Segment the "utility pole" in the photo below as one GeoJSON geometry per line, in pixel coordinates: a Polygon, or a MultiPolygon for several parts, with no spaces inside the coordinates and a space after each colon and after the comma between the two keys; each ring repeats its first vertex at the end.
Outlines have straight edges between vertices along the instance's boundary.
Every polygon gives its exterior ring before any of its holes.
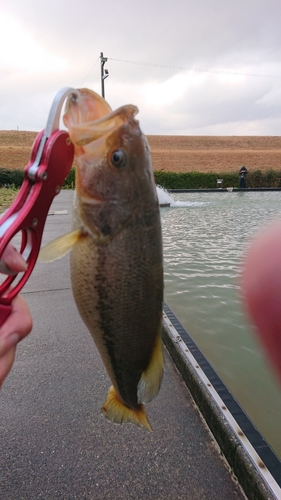
{"type": "Polygon", "coordinates": [[[104,99],[105,97],[105,90],[104,81],[109,75],[109,73],[107,69],[104,69],[104,66],[107,61],[107,58],[103,56],[103,52],[101,52],[100,55],[101,73],[101,94],[104,99]]]}

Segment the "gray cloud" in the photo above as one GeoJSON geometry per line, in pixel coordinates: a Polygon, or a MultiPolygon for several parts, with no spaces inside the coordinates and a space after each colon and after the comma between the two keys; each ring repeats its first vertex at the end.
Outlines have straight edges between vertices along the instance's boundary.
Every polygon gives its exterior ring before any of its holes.
{"type": "MultiPolygon", "coordinates": [[[[145,132],[151,134],[248,134],[278,134],[281,128],[280,109],[280,95],[281,69],[280,65],[281,35],[279,24],[281,5],[278,0],[237,0],[231,3],[218,0],[188,0],[166,1],[160,4],[155,0],[136,2],[129,0],[108,0],[102,4],[88,0],[52,0],[39,2],[35,0],[1,0],[0,14],[12,16],[22,26],[23,34],[16,42],[19,48],[25,44],[25,33],[32,37],[32,44],[27,51],[34,68],[41,62],[41,69],[37,71],[19,67],[21,62],[11,55],[11,64],[0,62],[0,129],[18,128],[29,130],[41,130],[44,126],[53,97],[60,88],[66,86],[87,86],[100,93],[100,76],[99,55],[101,51],[109,58],[107,64],[110,74],[106,82],[106,97],[113,108],[129,102],[136,104],[140,110],[139,119],[145,132]],[[177,68],[197,68],[193,75],[177,68]],[[40,62],[36,54],[37,46],[41,50],[40,62]],[[122,61],[133,61],[146,64],[135,64],[122,61]],[[265,76],[242,76],[242,74],[261,75],[265,76]],[[230,73],[224,76],[216,71],[230,73]]],[[[10,50],[12,39],[7,42],[6,53],[10,50]]]]}

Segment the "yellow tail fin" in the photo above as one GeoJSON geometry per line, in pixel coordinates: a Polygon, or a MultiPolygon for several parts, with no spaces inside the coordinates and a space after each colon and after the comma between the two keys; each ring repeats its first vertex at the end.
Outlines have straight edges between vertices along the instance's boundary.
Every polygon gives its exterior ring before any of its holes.
{"type": "Polygon", "coordinates": [[[108,393],[107,399],[103,407],[103,413],[107,419],[115,423],[120,424],[124,422],[129,422],[133,423],[139,427],[142,427],[149,431],[153,431],[148,421],[146,414],[145,407],[143,404],[139,404],[136,409],[129,408],[123,404],[116,390],[111,386],[108,393]]]}

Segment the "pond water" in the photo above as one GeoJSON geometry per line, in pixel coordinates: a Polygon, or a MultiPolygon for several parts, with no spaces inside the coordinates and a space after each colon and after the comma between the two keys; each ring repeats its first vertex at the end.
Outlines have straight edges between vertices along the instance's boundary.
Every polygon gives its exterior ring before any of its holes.
{"type": "Polygon", "coordinates": [[[281,385],[273,374],[266,361],[244,311],[240,293],[239,276],[241,265],[251,235],[271,219],[281,216],[281,192],[215,192],[211,193],[188,193],[172,194],[173,201],[170,207],[161,209],[164,255],[165,300],[221,378],[253,422],[269,443],[277,455],[281,458],[281,385]]]}

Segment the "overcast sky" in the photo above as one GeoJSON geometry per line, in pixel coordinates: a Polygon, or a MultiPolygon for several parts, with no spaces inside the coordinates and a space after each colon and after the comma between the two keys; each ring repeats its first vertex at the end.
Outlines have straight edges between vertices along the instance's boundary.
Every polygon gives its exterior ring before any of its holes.
{"type": "Polygon", "coordinates": [[[42,130],[45,126],[50,106],[57,91],[66,86],[78,88],[86,87],[100,93],[100,52],[109,59],[104,67],[110,72],[105,82],[106,99],[113,109],[125,104],[136,104],[140,111],[138,118],[145,134],[195,135],[281,135],[281,0],[102,0],[0,0],[0,130],[42,130]]]}

